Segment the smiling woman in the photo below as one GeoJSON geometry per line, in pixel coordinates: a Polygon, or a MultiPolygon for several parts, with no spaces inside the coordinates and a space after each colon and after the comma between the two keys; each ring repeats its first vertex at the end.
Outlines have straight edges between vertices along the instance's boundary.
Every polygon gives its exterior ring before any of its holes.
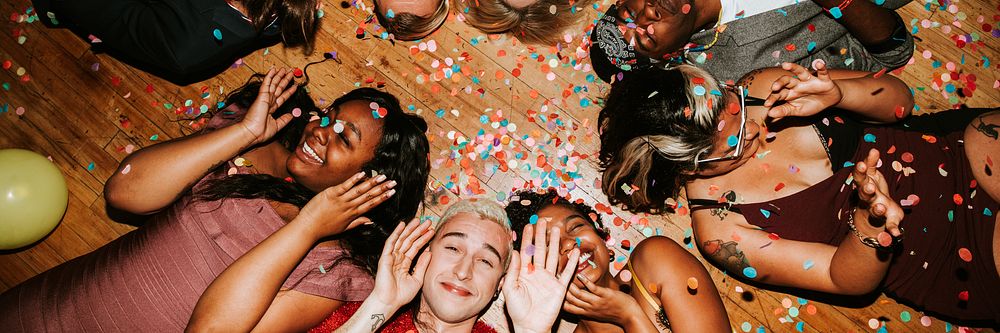
{"type": "Polygon", "coordinates": [[[533,224],[548,225],[550,233],[559,233],[560,267],[565,267],[572,249],[579,249],[581,256],[575,268],[576,278],[570,287],[562,310],[581,317],[576,332],[646,332],[663,331],[684,332],[730,332],[729,321],[721,299],[707,271],[695,257],[669,238],[658,236],[641,240],[631,252],[628,261],[628,269],[615,276],[610,272],[610,263],[614,258],[614,253],[608,246],[610,237],[597,212],[580,200],[569,201],[552,189],[542,192],[526,190],[516,192],[506,209],[515,231],[533,224]]]}
{"type": "Polygon", "coordinates": [[[147,224],[92,252],[50,270],[0,295],[0,306],[11,311],[0,311],[0,327],[20,327],[30,332],[61,324],[64,330],[101,330],[111,326],[124,331],[181,331],[188,323],[193,331],[219,326],[240,331],[303,330],[316,324],[343,302],[364,299],[373,286],[372,272],[391,225],[416,214],[429,173],[427,127],[421,118],[403,113],[394,96],[372,89],[358,89],[337,99],[327,113],[317,109],[309,95],[292,84],[292,71],[272,71],[260,82],[251,83],[229,97],[228,104],[201,133],[143,148],[126,158],[104,188],[109,207],[136,214],[155,214],[147,224]],[[325,124],[330,118],[349,129],[339,132],[325,124]],[[377,119],[372,114],[372,104],[380,115],[377,119]],[[258,274],[271,269],[273,274],[258,274]]]}

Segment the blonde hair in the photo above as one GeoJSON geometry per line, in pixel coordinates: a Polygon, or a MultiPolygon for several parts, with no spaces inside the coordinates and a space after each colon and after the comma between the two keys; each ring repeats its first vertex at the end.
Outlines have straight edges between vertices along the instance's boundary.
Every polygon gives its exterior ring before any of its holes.
{"type": "Polygon", "coordinates": [[[411,41],[421,39],[428,36],[441,27],[447,18],[449,13],[449,0],[439,0],[438,6],[430,16],[426,17],[415,15],[411,13],[395,13],[393,18],[385,17],[382,13],[379,1],[375,1],[374,15],[381,26],[383,26],[396,40],[407,41],[411,41]]]}
{"type": "Polygon", "coordinates": [[[578,23],[585,16],[581,12],[575,11],[574,7],[586,8],[592,4],[595,0],[582,0],[575,2],[571,0],[538,0],[534,3],[521,8],[512,7],[504,0],[449,0],[456,2],[455,9],[465,16],[465,22],[471,26],[485,33],[500,34],[509,33],[523,42],[535,44],[555,44],[562,40],[562,32],[571,26],[578,23]],[[550,12],[554,5],[555,13],[550,12]]]}
{"type": "MultiPolygon", "coordinates": [[[[465,213],[474,214],[481,218],[495,223],[501,226],[505,233],[512,236],[512,230],[511,223],[503,206],[493,200],[477,198],[470,198],[456,202],[445,211],[434,230],[439,230],[457,215],[465,213]]],[[[505,269],[510,261],[510,257],[513,251],[513,237],[512,241],[507,244],[507,257],[503,259],[503,265],[505,269]]]]}
{"type": "Polygon", "coordinates": [[[655,68],[631,72],[625,79],[613,85],[606,104],[599,117],[601,142],[600,163],[603,169],[602,190],[613,204],[624,204],[628,210],[643,212],[661,212],[665,207],[665,199],[677,195],[687,173],[694,171],[694,159],[699,152],[712,147],[715,139],[718,116],[725,102],[718,82],[702,69],[687,64],[665,70],[655,68]]]}

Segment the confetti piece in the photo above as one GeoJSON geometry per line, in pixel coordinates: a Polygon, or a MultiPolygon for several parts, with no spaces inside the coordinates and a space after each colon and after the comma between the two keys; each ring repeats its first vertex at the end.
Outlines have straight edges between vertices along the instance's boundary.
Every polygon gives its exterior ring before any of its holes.
{"type": "Polygon", "coordinates": [[[892,237],[889,233],[882,231],[884,232],[880,232],[877,236],[878,241],[881,246],[886,247],[890,246],[892,243],[892,237]]]}
{"type": "Polygon", "coordinates": [[[344,124],[342,122],[338,121],[332,127],[334,132],[340,134],[340,133],[344,132],[345,128],[344,124]]]}
{"type": "Polygon", "coordinates": [[[159,137],[158,138],[158,134],[155,134],[153,135],[148,139],[152,141],[157,141],[159,137]]]}
{"type": "Polygon", "coordinates": [[[968,301],[969,297],[969,295],[968,291],[961,291],[958,295],[958,299],[962,301],[968,301]]]}
{"type": "Polygon", "coordinates": [[[326,274],[326,270],[324,266],[321,264],[318,265],[319,270],[322,274],[326,274]]]}
{"type": "Polygon", "coordinates": [[[753,279],[757,277],[757,272],[755,268],[751,267],[745,267],[742,272],[744,276],[748,278],[753,279]]]}
{"type": "Polygon", "coordinates": [[[699,286],[699,284],[698,280],[694,277],[689,277],[687,280],[687,285],[688,289],[693,290],[697,290],[699,286]]]}
{"type": "Polygon", "coordinates": [[[774,191],[777,192],[784,188],[785,186],[786,185],[782,182],[780,182],[775,186],[774,191]]]}
{"type": "Polygon", "coordinates": [[[922,326],[928,327],[932,325],[932,320],[930,317],[926,316],[922,316],[920,319],[920,322],[922,326]]]}
{"type": "Polygon", "coordinates": [[[623,270],[619,275],[619,276],[622,281],[627,283],[631,281],[632,277],[632,276],[631,272],[627,270],[623,270]]]}
{"type": "Polygon", "coordinates": [[[864,141],[870,143],[874,143],[876,142],[876,138],[874,134],[868,133],[864,135],[864,141]]]}
{"type": "Polygon", "coordinates": [[[767,210],[763,209],[760,209],[761,214],[766,218],[770,218],[771,214],[771,212],[767,210]]]}
{"type": "Polygon", "coordinates": [[[96,166],[94,162],[90,162],[88,166],[87,165],[87,169],[88,171],[92,171],[94,170],[96,166]]]}
{"type": "Polygon", "coordinates": [[[537,214],[533,215],[529,218],[529,223],[533,225],[537,223],[538,219],[539,218],[537,214]]]}
{"type": "MultiPolygon", "coordinates": [[[[829,9],[829,12],[834,19],[840,19],[842,16],[843,15],[840,8],[838,7],[833,7],[829,9]]],[[[872,327],[873,329],[876,327],[872,327]]]]}
{"type": "Polygon", "coordinates": [[[394,12],[391,8],[387,10],[386,15],[385,13],[386,18],[393,18],[395,17],[395,13],[394,12]]]}
{"type": "Polygon", "coordinates": [[[814,266],[814,264],[813,260],[809,259],[811,260],[806,260],[803,264],[803,268],[804,270],[808,270],[814,266]]]}
{"type": "Polygon", "coordinates": [[[302,111],[301,108],[297,108],[296,106],[291,112],[291,113],[293,116],[294,117],[299,117],[302,115],[302,111]]]}
{"type": "Polygon", "coordinates": [[[127,164],[121,171],[121,174],[124,175],[128,174],[131,170],[131,164],[127,164]]]}
{"type": "Polygon", "coordinates": [[[964,247],[958,250],[958,254],[961,259],[966,262],[971,262],[973,258],[972,259],[972,254],[970,250],[964,247]]]}
{"type": "Polygon", "coordinates": [[[868,326],[872,329],[876,329],[880,326],[880,322],[877,319],[873,318],[868,321],[868,326]]]}
{"type": "Polygon", "coordinates": [[[694,94],[698,96],[702,96],[705,95],[706,91],[705,87],[700,85],[696,85],[693,89],[694,94]]]}
{"type": "Polygon", "coordinates": [[[222,34],[222,32],[217,28],[213,30],[213,35],[216,40],[221,41],[223,37],[222,34]]]}
{"type": "Polygon", "coordinates": [[[683,14],[687,14],[689,13],[691,9],[691,5],[689,4],[684,4],[681,9],[681,11],[683,14]]]}

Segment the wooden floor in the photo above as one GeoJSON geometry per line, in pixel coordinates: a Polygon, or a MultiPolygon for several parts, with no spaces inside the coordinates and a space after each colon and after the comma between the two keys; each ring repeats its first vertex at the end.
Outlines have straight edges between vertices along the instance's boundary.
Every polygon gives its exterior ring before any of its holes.
{"type": "MultiPolygon", "coordinates": [[[[300,67],[327,52],[336,52],[340,63],[329,61],[310,69],[312,94],[323,104],[356,87],[378,86],[399,96],[404,106],[424,116],[430,124],[433,169],[426,214],[436,216],[449,201],[477,194],[504,200],[515,187],[558,185],[590,203],[605,201],[594,182],[598,177],[593,156],[599,149],[594,125],[600,101],[609,87],[596,79],[579,44],[587,28],[583,25],[568,32],[568,43],[558,47],[529,47],[507,37],[483,35],[451,17],[445,27],[421,43],[395,43],[372,37],[373,25],[364,25],[365,14],[355,8],[342,9],[341,3],[327,0],[316,53],[310,56],[278,47],[256,52],[218,77],[181,88],[88,50],[90,45],[66,31],[46,29],[40,22],[29,22],[29,0],[0,0],[0,11],[8,16],[0,40],[0,84],[0,148],[26,148],[50,157],[64,174],[70,191],[68,211],[58,228],[43,241],[27,249],[0,254],[0,292],[69,259],[89,252],[133,229],[106,216],[102,186],[128,152],[192,132],[190,118],[204,104],[210,109],[232,89],[242,84],[250,74],[276,66],[300,67]],[[362,40],[354,35],[360,25],[369,32],[362,40]],[[491,150],[489,159],[477,158],[485,150],[491,150]],[[501,145],[493,147],[494,138],[503,138],[501,145]]],[[[1000,5],[994,0],[952,0],[944,10],[917,0],[899,11],[918,39],[913,62],[898,74],[913,88],[920,112],[946,109],[963,104],[973,107],[1000,106],[998,37],[989,32],[1000,24],[1000,5]]],[[[959,329],[935,318],[922,319],[923,314],[882,296],[861,307],[843,307],[756,288],[725,277],[718,269],[709,268],[724,298],[735,332],[791,331],[860,332],[885,328],[891,332],[945,332],[959,329]]],[[[634,215],[608,208],[614,215],[614,237],[620,241],[661,233],[690,246],[690,218],[685,213],[667,216],[634,215]]],[[[597,10],[586,7],[587,16],[595,18],[597,10]]]]}

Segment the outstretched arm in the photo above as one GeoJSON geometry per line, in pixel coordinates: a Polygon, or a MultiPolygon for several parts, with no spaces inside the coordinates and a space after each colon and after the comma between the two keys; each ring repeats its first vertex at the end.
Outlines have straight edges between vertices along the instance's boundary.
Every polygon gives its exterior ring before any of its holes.
{"type": "Polygon", "coordinates": [[[847,111],[866,121],[878,123],[892,123],[908,116],[913,108],[913,98],[908,87],[899,79],[891,75],[877,75],[866,72],[846,70],[828,70],[824,61],[820,60],[813,63],[818,71],[814,73],[799,65],[791,63],[783,63],[781,68],[768,69],[751,73],[758,78],[749,88],[751,96],[768,96],[764,106],[769,107],[768,114],[769,118],[778,119],[787,116],[810,116],[832,107],[847,111]]]}
{"type": "Polygon", "coordinates": [[[225,330],[244,332],[303,331],[315,326],[333,311],[342,302],[289,290],[279,290],[283,283],[303,258],[321,238],[340,233],[369,221],[358,216],[383,202],[393,194],[391,183],[381,183],[385,178],[374,178],[363,181],[364,173],[359,173],[347,181],[325,190],[312,199],[302,210],[294,220],[285,225],[232,264],[210,284],[199,300],[188,324],[188,331],[201,332],[225,330]]]}
{"type": "MultiPolygon", "coordinates": [[[[695,234],[699,248],[706,258],[732,275],[773,285],[791,287],[843,295],[861,295],[875,290],[885,275],[891,259],[891,252],[877,250],[862,243],[861,239],[852,233],[847,235],[837,246],[820,243],[796,241],[776,237],[749,224],[738,214],[728,214],[722,222],[705,211],[699,211],[693,217],[695,234]]],[[[878,236],[880,241],[892,242],[892,236],[899,236],[903,233],[899,227],[904,212],[893,199],[887,195],[888,189],[882,174],[875,169],[879,154],[873,150],[865,160],[857,163],[853,175],[856,183],[860,203],[856,210],[845,211],[840,214],[853,214],[853,222],[860,234],[867,237],[878,236]]],[[[845,223],[835,217],[828,217],[836,219],[830,223],[845,223]]]]}
{"type": "Polygon", "coordinates": [[[124,159],[118,169],[105,185],[104,193],[108,203],[114,207],[135,214],[152,214],[168,206],[190,187],[214,168],[254,145],[268,140],[291,120],[291,114],[275,119],[270,116],[296,89],[295,85],[287,88],[293,77],[291,71],[271,69],[262,83],[258,97],[241,122],[210,132],[197,134],[143,148],[124,159]]]}

